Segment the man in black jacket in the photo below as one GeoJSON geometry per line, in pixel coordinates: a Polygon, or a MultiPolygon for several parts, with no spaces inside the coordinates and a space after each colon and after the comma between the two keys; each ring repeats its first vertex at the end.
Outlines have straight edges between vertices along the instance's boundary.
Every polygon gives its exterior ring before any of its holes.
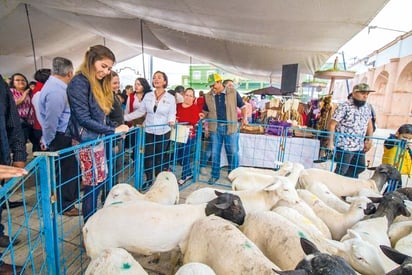
{"type": "MultiPolygon", "coordinates": [[[[9,90],[7,85],[2,76],[0,74],[0,165],[11,165],[15,167],[24,168],[27,156],[24,136],[20,124],[20,120],[13,97],[9,90]],[[10,158],[12,154],[13,158],[10,158]]],[[[22,268],[19,266],[14,266],[0,261],[0,274],[13,274],[14,267],[17,273],[22,268]]],[[[4,227],[1,221],[2,207],[0,207],[0,247],[6,247],[10,244],[10,240],[8,236],[4,235],[4,227]]],[[[4,178],[1,174],[0,177],[2,187],[4,183],[4,178]]],[[[5,198],[1,198],[2,201],[5,198]]]]}

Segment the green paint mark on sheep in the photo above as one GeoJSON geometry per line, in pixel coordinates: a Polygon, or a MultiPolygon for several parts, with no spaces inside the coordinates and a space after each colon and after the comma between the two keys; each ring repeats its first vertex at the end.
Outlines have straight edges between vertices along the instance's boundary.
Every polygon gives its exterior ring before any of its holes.
{"type": "Polygon", "coordinates": [[[249,242],[245,242],[243,245],[243,247],[248,248],[252,248],[252,246],[249,242]]]}
{"type": "Polygon", "coordinates": [[[124,203],[121,201],[117,201],[119,202],[114,202],[109,205],[112,205],[120,204],[124,203]]]}
{"type": "Polygon", "coordinates": [[[128,263],[124,263],[122,267],[120,268],[126,270],[131,268],[131,265],[128,263]]]}

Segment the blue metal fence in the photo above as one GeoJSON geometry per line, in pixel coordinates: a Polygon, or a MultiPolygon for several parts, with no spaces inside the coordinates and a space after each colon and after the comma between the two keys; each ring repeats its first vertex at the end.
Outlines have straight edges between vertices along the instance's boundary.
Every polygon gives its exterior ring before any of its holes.
{"type": "MultiPolygon", "coordinates": [[[[2,220],[6,227],[6,232],[11,238],[11,244],[3,252],[2,261],[23,265],[25,274],[81,274],[87,267],[89,260],[84,250],[81,230],[84,224],[85,202],[89,197],[90,208],[86,211],[91,215],[104,203],[104,196],[113,185],[120,182],[128,182],[142,192],[150,186],[150,176],[154,177],[153,172],[166,169],[174,172],[178,179],[182,178],[184,161],[190,160],[189,170],[193,178],[185,182],[180,188],[184,189],[196,182],[207,182],[211,176],[210,141],[203,123],[223,123],[218,121],[202,120],[198,125],[195,137],[188,146],[178,140],[176,131],[175,136],[165,135],[153,137],[149,128],[135,127],[124,136],[117,134],[97,139],[55,152],[46,152],[38,154],[25,168],[30,172],[27,176],[10,180],[0,190],[1,205],[6,207],[2,220]],[[107,178],[97,185],[92,187],[82,185],[86,180],[86,174],[97,179],[99,174],[94,170],[81,169],[79,165],[79,153],[88,147],[92,151],[103,143],[105,149],[107,178]],[[70,184],[74,184],[76,189],[75,199],[69,204],[63,205],[65,187],[70,184]],[[24,207],[13,209],[6,208],[8,198],[24,201],[24,207]],[[73,178],[64,178],[71,160],[75,164],[76,170],[73,178]],[[74,206],[82,212],[79,216],[66,216],[65,212],[74,206]],[[18,238],[20,244],[15,243],[18,238]]],[[[329,170],[333,170],[336,151],[329,153],[323,142],[328,132],[280,126],[276,126],[275,135],[259,134],[235,133],[239,144],[239,153],[234,160],[242,166],[250,166],[270,168],[277,168],[280,162],[290,161],[302,163],[306,168],[315,167],[329,170]]],[[[373,138],[373,149],[365,155],[370,167],[380,164],[384,139],[373,138]]],[[[230,169],[224,151],[221,155],[220,175],[216,184],[228,187],[230,183],[226,176],[230,169]]],[[[400,141],[394,140],[395,145],[400,141]]],[[[268,127],[262,124],[257,126],[268,127]]]]}

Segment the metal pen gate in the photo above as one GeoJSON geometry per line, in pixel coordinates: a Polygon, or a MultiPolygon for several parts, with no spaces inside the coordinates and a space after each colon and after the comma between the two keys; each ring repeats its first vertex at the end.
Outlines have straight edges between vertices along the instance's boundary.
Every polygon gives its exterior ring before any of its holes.
{"type": "MultiPolygon", "coordinates": [[[[4,262],[23,265],[25,274],[81,274],[86,270],[89,260],[83,247],[82,230],[83,216],[66,216],[62,213],[67,209],[58,204],[62,201],[61,190],[64,185],[69,183],[70,179],[63,180],[61,176],[65,158],[75,157],[78,162],[79,150],[95,148],[104,142],[106,158],[107,179],[97,187],[90,188],[88,194],[84,194],[82,183],[85,179],[79,166],[74,180],[78,189],[76,198],[71,205],[81,209],[86,195],[93,196],[95,210],[102,208],[101,194],[108,190],[115,184],[119,182],[131,184],[141,191],[146,190],[147,170],[145,175],[145,158],[158,156],[162,158],[161,168],[174,172],[178,179],[181,179],[183,157],[188,154],[190,161],[190,167],[193,179],[186,182],[179,188],[182,190],[193,184],[207,181],[210,176],[211,161],[203,159],[209,141],[204,136],[204,124],[213,120],[204,120],[199,122],[196,136],[190,148],[185,151],[181,151],[184,145],[177,143],[177,136],[164,136],[163,139],[149,141],[144,127],[134,127],[125,137],[118,134],[97,139],[56,152],[39,153],[25,168],[30,172],[27,176],[9,180],[0,190],[1,206],[4,206],[2,221],[6,228],[5,233],[11,237],[11,245],[4,250],[1,258],[4,262]],[[10,198],[14,200],[22,200],[24,204],[23,208],[8,209],[6,201],[10,198]],[[145,150],[150,142],[159,145],[160,151],[151,156],[145,155],[145,150]],[[206,175],[201,173],[202,168],[206,168],[206,175]]],[[[238,161],[241,166],[252,166],[270,168],[277,168],[280,162],[290,161],[303,163],[306,168],[315,167],[328,170],[333,170],[336,151],[328,155],[322,141],[328,133],[314,130],[279,126],[278,135],[237,133],[239,145],[238,161]]],[[[366,156],[370,166],[380,165],[384,138],[373,138],[373,148],[366,156]]],[[[223,152],[221,158],[221,176],[216,184],[230,188],[230,182],[225,175],[228,170],[228,165],[223,152]]],[[[268,125],[259,125],[266,129],[268,125]]],[[[156,168],[154,164],[149,170],[156,168]]],[[[395,144],[401,143],[394,139],[395,144]]],[[[365,177],[369,177],[367,171],[365,177]]]]}

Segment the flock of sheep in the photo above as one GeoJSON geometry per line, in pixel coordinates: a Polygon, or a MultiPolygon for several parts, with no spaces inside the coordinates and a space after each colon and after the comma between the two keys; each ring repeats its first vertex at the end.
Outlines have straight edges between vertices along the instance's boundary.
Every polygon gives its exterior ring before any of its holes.
{"type": "Polygon", "coordinates": [[[171,172],[161,172],[150,190],[143,195],[129,184],[118,184],[112,188],[102,209],[98,210],[83,226],[83,236],[87,255],[92,259],[85,274],[148,274],[129,253],[148,255],[163,252],[174,251],[170,260],[170,265],[176,267],[170,274],[375,274],[412,274],[412,221],[410,217],[412,188],[402,188],[384,195],[380,193],[388,179],[398,177],[398,171],[390,165],[379,165],[370,179],[352,179],[319,169],[305,169],[300,163],[286,163],[277,171],[245,167],[236,168],[228,176],[232,183],[232,191],[212,188],[201,188],[191,193],[183,204],[179,204],[179,190],[176,178],[171,172]]]}

